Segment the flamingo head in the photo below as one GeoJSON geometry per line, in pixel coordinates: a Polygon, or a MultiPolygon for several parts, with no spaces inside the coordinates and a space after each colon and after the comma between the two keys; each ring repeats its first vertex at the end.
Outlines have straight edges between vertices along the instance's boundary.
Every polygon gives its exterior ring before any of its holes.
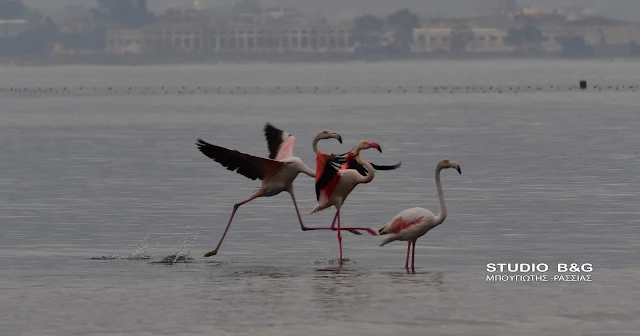
{"type": "Polygon", "coordinates": [[[342,145],[342,139],[341,135],[333,131],[325,129],[318,134],[318,138],[321,139],[328,139],[332,138],[337,139],[342,145]]]}
{"type": "Polygon", "coordinates": [[[364,149],[362,150],[367,149],[373,148],[377,149],[381,154],[382,151],[381,146],[376,142],[365,141],[361,141],[360,145],[359,143],[359,148],[364,149]]]}
{"type": "Polygon", "coordinates": [[[461,174],[461,168],[459,164],[446,158],[439,161],[438,166],[444,169],[447,168],[452,168],[456,170],[461,174]]]}

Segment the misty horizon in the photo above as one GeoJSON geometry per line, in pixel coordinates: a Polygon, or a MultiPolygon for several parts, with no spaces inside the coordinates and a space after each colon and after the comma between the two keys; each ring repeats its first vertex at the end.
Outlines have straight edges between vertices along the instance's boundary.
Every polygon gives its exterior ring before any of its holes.
{"type": "MultiPolygon", "coordinates": [[[[330,17],[347,19],[356,16],[366,14],[383,15],[399,8],[408,8],[424,17],[443,16],[456,16],[488,14],[494,12],[498,6],[499,0],[399,0],[395,1],[379,0],[326,0],[322,2],[307,0],[256,0],[264,7],[280,6],[295,7],[305,11],[318,13],[330,17]]],[[[629,0],[518,0],[518,6],[531,6],[543,12],[549,12],[556,8],[571,6],[588,6],[598,11],[599,15],[621,20],[635,20],[640,14],[640,1],[629,0]]],[[[22,0],[26,5],[48,12],[54,12],[64,6],[74,5],[89,8],[94,6],[98,1],[90,0],[22,0]]],[[[169,8],[182,8],[189,7],[193,4],[193,0],[152,0],[147,2],[150,10],[157,13],[163,12],[169,8]]],[[[234,0],[201,0],[204,4],[223,5],[231,5],[234,0]]]]}

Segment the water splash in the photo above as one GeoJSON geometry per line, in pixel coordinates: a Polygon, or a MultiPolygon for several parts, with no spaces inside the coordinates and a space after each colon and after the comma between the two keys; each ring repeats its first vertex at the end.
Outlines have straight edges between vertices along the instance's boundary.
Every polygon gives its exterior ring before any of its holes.
{"type": "MultiPolygon", "coordinates": [[[[187,232],[180,238],[181,240],[178,247],[163,255],[160,260],[151,262],[151,264],[155,264],[159,263],[163,264],[186,263],[193,262],[194,259],[190,257],[191,252],[190,247],[196,241],[198,234],[190,231],[190,226],[186,226],[187,232]]],[[[151,252],[154,248],[149,244],[148,240],[152,233],[148,233],[138,245],[132,253],[124,255],[114,254],[88,258],[91,260],[149,260],[154,258],[151,252]]],[[[200,230],[204,229],[204,226],[200,226],[200,230]]]]}
{"type": "MultiPolygon", "coordinates": [[[[182,238],[182,240],[179,247],[163,255],[163,257],[158,261],[151,262],[151,264],[165,264],[186,263],[190,263],[194,261],[194,259],[190,257],[191,251],[189,247],[194,243],[197,238],[197,233],[192,235],[191,231],[187,231],[182,238]]],[[[190,229],[190,226],[187,226],[187,229],[190,229]]]]}
{"type": "MultiPolygon", "coordinates": [[[[314,264],[329,264],[331,265],[340,263],[340,258],[338,257],[333,257],[331,253],[331,250],[329,250],[329,256],[320,260],[316,260],[314,264]]],[[[344,254],[342,260],[343,264],[350,263],[356,264],[357,263],[346,256],[344,254]]]]}
{"type": "Polygon", "coordinates": [[[147,240],[151,234],[147,234],[140,242],[136,248],[132,253],[124,255],[114,254],[96,257],[88,258],[91,260],[118,260],[122,259],[129,260],[147,260],[152,258],[151,250],[153,249],[150,245],[147,240]]]}

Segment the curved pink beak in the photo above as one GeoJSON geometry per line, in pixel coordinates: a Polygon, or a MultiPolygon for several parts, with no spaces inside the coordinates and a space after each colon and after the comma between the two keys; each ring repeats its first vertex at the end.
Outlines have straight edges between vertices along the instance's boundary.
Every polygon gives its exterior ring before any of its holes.
{"type": "Polygon", "coordinates": [[[374,148],[378,150],[381,154],[382,152],[381,146],[378,143],[374,142],[369,142],[369,146],[370,148],[374,148]]]}

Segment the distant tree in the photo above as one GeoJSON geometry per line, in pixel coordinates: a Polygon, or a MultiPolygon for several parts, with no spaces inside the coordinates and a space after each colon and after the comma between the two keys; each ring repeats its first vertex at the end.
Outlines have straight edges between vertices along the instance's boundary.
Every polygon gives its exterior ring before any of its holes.
{"type": "Polygon", "coordinates": [[[573,57],[577,58],[584,57],[588,57],[592,56],[594,52],[593,48],[586,43],[585,39],[581,36],[574,36],[570,37],[564,37],[559,39],[559,43],[560,43],[563,49],[563,55],[566,57],[573,57]]]}
{"type": "Polygon", "coordinates": [[[253,0],[242,0],[233,5],[232,10],[235,13],[243,13],[258,14],[262,13],[262,8],[259,3],[253,0]]]}
{"type": "Polygon", "coordinates": [[[181,10],[173,8],[168,8],[162,15],[158,17],[159,20],[172,21],[179,21],[184,20],[184,14],[181,10]]]}
{"type": "MultiPolygon", "coordinates": [[[[45,20],[45,16],[40,10],[34,9],[30,9],[24,17],[25,20],[29,21],[32,25],[37,25],[41,23],[45,20]]],[[[49,16],[46,16],[47,19],[48,17],[51,21],[52,20],[49,16]]]]}
{"type": "Polygon", "coordinates": [[[384,22],[376,16],[370,15],[365,15],[354,18],[354,24],[351,32],[353,41],[359,43],[364,46],[379,46],[381,42],[381,36],[384,30],[384,22]]]}
{"type": "Polygon", "coordinates": [[[466,49],[470,40],[474,38],[473,32],[469,26],[465,24],[461,24],[454,27],[452,31],[452,36],[450,49],[453,54],[457,57],[461,55],[466,49]]]}
{"type": "Polygon", "coordinates": [[[262,8],[259,3],[254,0],[242,0],[236,3],[232,8],[232,14],[233,20],[238,21],[251,21],[251,17],[259,14],[263,12],[262,8]]]}
{"type": "Polygon", "coordinates": [[[515,47],[521,50],[530,51],[541,48],[541,44],[543,40],[543,36],[541,30],[536,27],[532,25],[526,25],[519,28],[508,29],[505,41],[506,43],[515,47]]]}
{"type": "Polygon", "coordinates": [[[21,0],[0,0],[0,19],[17,19],[24,18],[28,14],[28,10],[21,0]]]}
{"type": "Polygon", "coordinates": [[[634,41],[631,41],[629,44],[629,50],[630,56],[640,56],[640,45],[634,41]]]}
{"type": "Polygon", "coordinates": [[[394,38],[397,46],[406,51],[408,51],[413,40],[413,30],[420,27],[420,20],[418,16],[407,9],[400,9],[388,16],[386,21],[389,26],[393,27],[394,31],[394,38]]]}
{"type": "Polygon", "coordinates": [[[93,15],[95,20],[100,22],[116,24],[127,27],[138,28],[151,22],[155,16],[144,7],[135,7],[131,1],[103,1],[99,1],[100,6],[90,10],[93,15]]]}
{"type": "Polygon", "coordinates": [[[57,36],[57,28],[53,21],[48,16],[38,25],[34,28],[16,37],[10,38],[0,39],[0,56],[14,56],[40,54],[48,52],[52,42],[54,42],[57,36]]]}

